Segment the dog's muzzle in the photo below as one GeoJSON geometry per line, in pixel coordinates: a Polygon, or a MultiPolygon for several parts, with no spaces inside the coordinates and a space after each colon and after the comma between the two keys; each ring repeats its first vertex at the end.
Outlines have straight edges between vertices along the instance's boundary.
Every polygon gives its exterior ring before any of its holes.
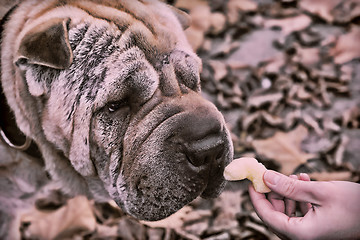
{"type": "Polygon", "coordinates": [[[127,190],[120,202],[122,206],[131,214],[139,218],[147,220],[156,220],[161,219],[173,213],[200,195],[206,198],[218,196],[224,186],[223,169],[232,160],[233,152],[230,136],[222,116],[213,104],[205,100],[197,93],[191,93],[177,98],[165,98],[149,101],[134,119],[139,119],[130,125],[129,130],[125,137],[124,144],[124,157],[121,171],[123,175],[117,183],[119,188],[127,190]],[[142,132],[138,129],[147,129],[142,132]]]}

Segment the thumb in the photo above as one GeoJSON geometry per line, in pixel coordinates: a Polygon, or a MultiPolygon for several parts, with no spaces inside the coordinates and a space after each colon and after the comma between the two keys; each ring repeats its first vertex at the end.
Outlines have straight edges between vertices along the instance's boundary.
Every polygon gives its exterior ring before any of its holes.
{"type": "Polygon", "coordinates": [[[265,184],[273,191],[287,198],[297,201],[304,202],[308,202],[316,204],[320,204],[321,200],[321,196],[318,193],[321,187],[318,182],[302,181],[288,177],[280,173],[271,170],[267,170],[263,177],[265,184]]]}

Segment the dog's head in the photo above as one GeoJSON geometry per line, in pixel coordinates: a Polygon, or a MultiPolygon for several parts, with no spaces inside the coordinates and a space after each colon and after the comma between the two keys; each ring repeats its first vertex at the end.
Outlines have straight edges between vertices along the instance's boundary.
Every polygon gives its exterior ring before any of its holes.
{"type": "MultiPolygon", "coordinates": [[[[32,102],[31,108],[36,110],[40,123],[30,122],[28,128],[41,132],[46,140],[56,147],[78,173],[86,179],[99,178],[112,199],[127,212],[140,219],[155,220],[168,216],[198,196],[213,197],[218,195],[224,184],[222,173],[225,165],[232,159],[232,144],[222,116],[215,106],[201,96],[199,77],[201,62],[188,44],[182,29],[188,21],[184,14],[160,2],[126,0],[120,1],[68,1],[29,1],[19,7],[14,17],[20,18],[11,26],[11,20],[7,28],[16,27],[10,55],[2,56],[3,70],[7,62],[18,85],[24,84],[24,88],[15,92],[12,106],[18,118],[25,119],[26,105],[23,95],[32,102]]],[[[11,42],[9,37],[3,44],[11,42]]]]}

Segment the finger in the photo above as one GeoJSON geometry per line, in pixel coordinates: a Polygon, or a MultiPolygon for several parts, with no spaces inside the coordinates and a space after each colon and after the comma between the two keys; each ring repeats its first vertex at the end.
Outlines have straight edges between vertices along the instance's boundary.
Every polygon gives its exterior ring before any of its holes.
{"type": "Polygon", "coordinates": [[[258,210],[265,209],[271,209],[272,211],[276,211],[276,210],[269,200],[266,198],[265,194],[259,193],[255,190],[252,184],[249,184],[249,192],[250,198],[256,212],[258,212],[258,210]]]}
{"type": "Polygon", "coordinates": [[[312,204],[310,203],[301,202],[300,205],[300,210],[303,215],[307,215],[306,214],[310,209],[312,209],[312,204]]]}
{"type": "Polygon", "coordinates": [[[305,173],[300,173],[299,178],[299,180],[306,181],[310,181],[311,180],[309,175],[305,173]]]}
{"type": "Polygon", "coordinates": [[[272,191],[267,195],[268,199],[273,206],[275,210],[280,212],[285,213],[285,208],[284,197],[280,195],[279,194],[272,191]]]}
{"type": "Polygon", "coordinates": [[[277,233],[282,233],[288,236],[290,235],[294,235],[294,232],[298,232],[298,231],[302,226],[298,223],[301,218],[293,217],[295,218],[290,218],[282,212],[276,211],[272,204],[266,199],[265,195],[260,193],[256,192],[252,185],[249,188],[249,194],[255,210],[257,214],[263,222],[267,225],[277,233]]]}
{"type": "MultiPolygon", "coordinates": [[[[293,200],[288,198],[285,198],[285,214],[290,217],[291,217],[295,216],[296,208],[296,201],[293,200]]],[[[289,177],[293,179],[298,180],[298,177],[295,175],[290,175],[289,177]]]]}
{"type": "Polygon", "coordinates": [[[250,184],[249,187],[249,193],[251,201],[256,211],[259,209],[271,209],[272,211],[276,211],[274,207],[271,203],[266,197],[265,194],[259,193],[255,190],[252,184],[250,184]]]}
{"type": "Polygon", "coordinates": [[[301,202],[309,202],[313,203],[318,204],[323,200],[324,194],[318,194],[323,191],[321,189],[321,184],[317,183],[318,182],[304,181],[296,180],[288,177],[282,174],[271,170],[267,170],[264,175],[264,180],[267,186],[273,191],[287,198],[293,199],[293,200],[301,202]]]}
{"type": "MultiPolygon", "coordinates": [[[[301,212],[304,216],[312,207],[312,204],[310,203],[302,202],[301,201],[299,205],[300,207],[301,212]]],[[[309,175],[305,173],[300,173],[299,179],[303,181],[309,181],[311,180],[309,175]]]]}

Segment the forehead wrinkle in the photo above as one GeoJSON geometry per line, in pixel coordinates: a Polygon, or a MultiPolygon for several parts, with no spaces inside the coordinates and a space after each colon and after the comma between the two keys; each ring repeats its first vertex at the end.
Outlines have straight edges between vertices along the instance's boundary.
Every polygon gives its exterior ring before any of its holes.
{"type": "MultiPolygon", "coordinates": [[[[144,37],[137,37],[136,40],[143,40],[140,44],[144,46],[143,51],[150,49],[152,54],[156,51],[162,50],[162,52],[168,52],[176,46],[176,36],[169,31],[169,25],[164,23],[162,18],[159,18],[159,12],[154,13],[151,5],[143,4],[136,1],[121,1],[117,4],[106,3],[106,6],[100,6],[95,3],[83,2],[78,3],[75,5],[85,11],[90,15],[96,18],[102,19],[115,24],[121,32],[130,31],[135,35],[141,35],[144,37]],[[142,8],[141,12],[136,8],[142,8]]],[[[169,10],[168,8],[163,10],[169,10]]]]}
{"type": "Polygon", "coordinates": [[[152,62],[159,60],[157,55],[162,55],[168,53],[177,46],[177,31],[172,31],[174,27],[178,28],[173,16],[169,18],[172,14],[170,9],[167,8],[165,4],[155,1],[151,1],[155,4],[148,4],[149,1],[140,2],[135,0],[127,1],[122,0],[118,1],[112,0],[103,1],[99,0],[91,0],[77,1],[73,0],[51,1],[42,2],[44,1],[34,0],[43,6],[40,11],[28,14],[28,18],[40,17],[51,14],[53,11],[57,12],[62,11],[64,16],[69,12],[69,8],[75,8],[87,15],[96,19],[104,20],[115,25],[123,33],[130,28],[134,33],[135,39],[139,45],[146,54],[148,60],[152,62]],[[164,15],[171,21],[164,22],[164,15]]]}
{"type": "Polygon", "coordinates": [[[137,21],[140,22],[156,37],[157,33],[154,27],[151,23],[155,18],[150,9],[146,7],[141,3],[137,1],[131,0],[131,1],[103,2],[103,4],[97,4],[98,1],[84,1],[71,3],[71,5],[75,6],[85,11],[90,15],[96,18],[98,18],[121,24],[127,23],[129,25],[132,23],[137,21]],[[115,12],[110,10],[111,8],[118,10],[115,12]],[[125,16],[126,22],[121,18],[125,16]]]}
{"type": "Polygon", "coordinates": [[[38,6],[34,11],[27,14],[27,19],[36,19],[58,8],[66,6],[71,6],[76,7],[84,11],[93,17],[122,24],[130,24],[135,21],[140,21],[154,36],[158,35],[156,29],[152,23],[156,19],[156,15],[152,11],[151,6],[135,0],[127,1],[119,0],[121,1],[109,0],[105,1],[99,0],[86,0],[82,1],[70,0],[52,0],[46,1],[38,0],[34,0],[33,4],[38,6]],[[116,14],[110,9],[115,9],[117,10],[116,14]],[[121,20],[125,16],[126,21],[121,20]]]}
{"type": "Polygon", "coordinates": [[[152,16],[157,21],[151,24],[157,24],[156,34],[154,28],[149,28],[149,24],[145,25],[143,21],[140,21],[132,15],[119,9],[107,6],[101,6],[94,3],[86,4],[90,2],[85,2],[75,3],[70,6],[76,8],[89,15],[90,18],[108,22],[108,24],[116,26],[121,34],[129,38],[128,44],[133,45],[137,45],[145,54],[148,61],[154,64],[162,60],[162,56],[172,51],[176,45],[176,36],[167,29],[165,25],[159,21],[158,17],[152,16]]]}

